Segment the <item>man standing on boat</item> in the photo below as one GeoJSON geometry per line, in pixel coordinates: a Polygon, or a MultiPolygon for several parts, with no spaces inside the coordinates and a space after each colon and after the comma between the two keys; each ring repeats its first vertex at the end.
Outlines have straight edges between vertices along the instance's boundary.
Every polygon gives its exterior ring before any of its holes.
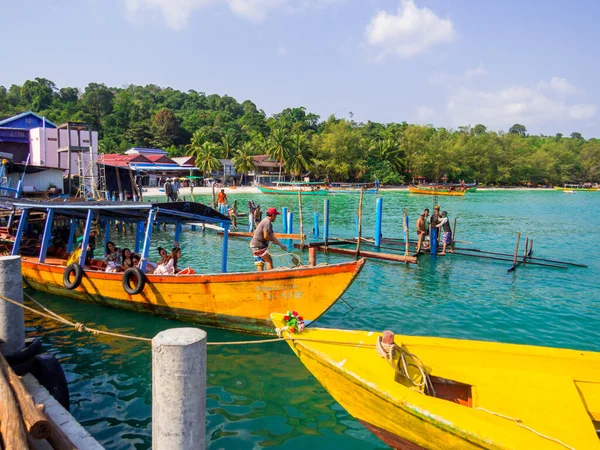
{"type": "MultiPolygon", "coordinates": [[[[437,225],[437,228],[443,229],[443,236],[442,240],[443,244],[442,252],[438,255],[442,256],[446,254],[446,248],[448,244],[452,244],[453,240],[452,233],[448,217],[447,216],[447,211],[443,211],[441,215],[441,219],[437,225]]],[[[452,247],[448,252],[453,253],[452,247]]]]}
{"type": "Polygon", "coordinates": [[[281,214],[276,208],[272,207],[267,210],[265,219],[260,222],[257,226],[250,244],[254,257],[254,261],[258,271],[263,271],[266,262],[266,269],[269,270],[273,269],[273,263],[272,258],[268,251],[269,243],[271,242],[279,246],[282,250],[287,251],[287,249],[274,235],[272,223],[276,220],[277,215],[281,214]]]}
{"type": "Polygon", "coordinates": [[[417,231],[418,235],[418,239],[416,251],[419,254],[421,249],[422,244],[425,248],[428,245],[424,241],[428,233],[428,224],[429,210],[427,207],[419,217],[416,224],[417,231]]]}

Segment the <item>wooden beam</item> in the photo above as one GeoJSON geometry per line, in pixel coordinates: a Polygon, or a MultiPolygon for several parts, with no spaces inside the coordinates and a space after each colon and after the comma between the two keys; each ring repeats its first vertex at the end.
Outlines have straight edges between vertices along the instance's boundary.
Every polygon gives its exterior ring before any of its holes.
{"type": "Polygon", "coordinates": [[[0,369],[0,433],[4,450],[20,450],[28,448],[25,428],[21,418],[21,412],[10,385],[8,375],[4,370],[0,369]]]}
{"type": "MultiPolygon", "coordinates": [[[[417,264],[417,256],[413,255],[408,256],[388,253],[383,253],[367,251],[360,251],[360,256],[366,258],[383,260],[387,261],[402,262],[406,263],[417,264]]],[[[356,257],[356,250],[336,248],[334,247],[322,247],[320,246],[316,248],[322,252],[346,255],[356,257]]]]}

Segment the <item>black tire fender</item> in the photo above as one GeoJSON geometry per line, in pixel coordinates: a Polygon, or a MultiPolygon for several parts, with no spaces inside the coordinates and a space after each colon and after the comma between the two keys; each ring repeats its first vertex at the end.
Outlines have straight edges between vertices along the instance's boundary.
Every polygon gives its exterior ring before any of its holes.
{"type": "Polygon", "coordinates": [[[127,294],[131,295],[135,295],[140,294],[143,290],[145,286],[146,282],[146,278],[144,273],[138,268],[128,268],[123,275],[122,282],[123,288],[127,294]]]}
{"type": "Polygon", "coordinates": [[[63,279],[63,283],[66,288],[70,290],[76,289],[81,283],[83,276],[83,270],[81,266],[77,263],[73,263],[66,268],[64,272],[63,279]],[[74,274],[74,279],[75,280],[71,281],[71,274],[74,274]]]}

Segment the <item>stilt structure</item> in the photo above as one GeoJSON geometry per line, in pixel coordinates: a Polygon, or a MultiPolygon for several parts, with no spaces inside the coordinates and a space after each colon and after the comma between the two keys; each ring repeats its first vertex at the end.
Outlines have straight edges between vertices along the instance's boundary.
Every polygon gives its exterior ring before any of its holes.
{"type": "Polygon", "coordinates": [[[96,184],[97,174],[95,168],[95,161],[97,158],[97,150],[94,152],[91,126],[78,122],[68,122],[57,126],[58,151],[58,164],[59,168],[65,165],[63,154],[67,153],[66,164],[63,168],[67,170],[67,180],[66,193],[71,196],[72,190],[72,177],[73,179],[72,166],[73,164],[72,157],[73,152],[77,154],[77,172],[79,185],[75,195],[78,197],[100,199],[100,194],[96,184]],[[87,140],[86,133],[82,134],[82,131],[87,133],[87,140]]]}

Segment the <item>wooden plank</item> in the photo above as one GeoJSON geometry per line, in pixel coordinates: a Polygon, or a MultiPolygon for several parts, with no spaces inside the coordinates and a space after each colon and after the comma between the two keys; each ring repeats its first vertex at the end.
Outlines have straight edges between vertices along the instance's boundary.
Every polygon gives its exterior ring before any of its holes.
{"type": "MultiPolygon", "coordinates": [[[[413,264],[417,264],[417,257],[413,255],[408,256],[395,254],[386,253],[382,253],[367,251],[360,251],[360,257],[383,260],[388,261],[400,262],[404,262],[413,264]]],[[[356,250],[345,249],[328,247],[322,247],[317,247],[319,251],[329,253],[346,255],[356,257],[356,250]]]]}
{"type": "MultiPolygon", "coordinates": [[[[301,240],[302,236],[301,234],[278,233],[273,233],[275,234],[273,235],[279,239],[290,239],[301,240]]],[[[254,233],[248,232],[236,232],[230,231],[229,233],[229,237],[253,237],[254,233]]],[[[224,234],[223,233],[222,231],[218,231],[219,236],[220,235],[224,234]]]]}

